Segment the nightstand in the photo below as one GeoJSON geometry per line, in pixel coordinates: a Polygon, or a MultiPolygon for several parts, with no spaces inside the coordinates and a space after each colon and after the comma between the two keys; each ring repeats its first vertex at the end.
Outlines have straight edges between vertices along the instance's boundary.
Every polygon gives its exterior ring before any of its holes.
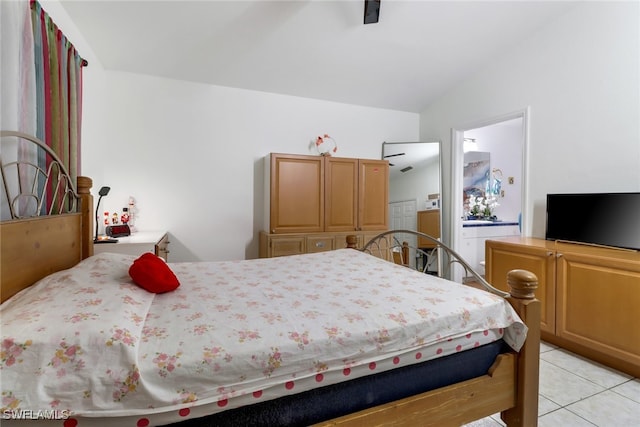
{"type": "Polygon", "coordinates": [[[94,254],[109,252],[139,256],[146,252],[151,252],[161,257],[167,261],[169,252],[168,247],[169,242],[167,231],[137,231],[126,237],[119,237],[117,243],[104,243],[94,244],[94,254]]]}

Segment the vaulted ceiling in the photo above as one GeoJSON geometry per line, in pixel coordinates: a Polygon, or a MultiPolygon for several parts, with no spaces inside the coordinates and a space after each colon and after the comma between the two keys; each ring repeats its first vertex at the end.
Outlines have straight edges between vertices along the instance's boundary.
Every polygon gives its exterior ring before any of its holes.
{"type": "Polygon", "coordinates": [[[364,0],[218,1],[137,1],[61,0],[61,4],[91,47],[105,69],[146,74],[175,79],[411,112],[421,112],[436,99],[469,76],[517,45],[577,3],[565,1],[430,1],[381,0],[379,23],[363,24],[364,0]]]}

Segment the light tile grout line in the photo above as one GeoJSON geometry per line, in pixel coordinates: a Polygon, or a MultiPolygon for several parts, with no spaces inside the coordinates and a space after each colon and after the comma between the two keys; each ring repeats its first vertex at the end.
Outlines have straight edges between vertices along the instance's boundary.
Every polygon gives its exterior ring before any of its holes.
{"type": "MultiPolygon", "coordinates": [[[[592,421],[571,410],[570,406],[578,402],[591,398],[607,391],[610,391],[622,399],[626,399],[636,403],[640,403],[626,396],[621,394],[613,389],[627,383],[635,381],[637,378],[632,377],[618,384],[616,384],[610,387],[605,387],[585,377],[570,371],[556,364],[547,360],[543,360],[547,363],[568,373],[587,381],[604,389],[598,392],[580,399],[564,406],[559,404],[548,397],[541,394],[539,395],[559,406],[541,416],[545,416],[560,410],[560,409],[564,409],[570,412],[574,415],[597,427],[599,426],[593,423],[592,421]]],[[[575,354],[565,349],[547,344],[546,345],[552,348],[540,352],[541,354],[550,353],[554,351],[561,351],[572,356],[575,354]]],[[[585,358],[576,356],[575,357],[580,360],[589,362],[598,367],[605,366],[585,358]]]]}
{"type": "MultiPolygon", "coordinates": [[[[563,409],[569,412],[573,415],[596,427],[605,427],[599,426],[592,421],[573,411],[568,407],[578,402],[591,398],[607,391],[610,391],[620,398],[629,400],[636,403],[640,403],[633,399],[613,390],[613,389],[639,379],[632,377],[618,384],[608,387],[603,386],[585,377],[572,372],[549,361],[543,360],[553,366],[598,386],[603,388],[603,390],[570,403],[566,405],[561,405],[547,397],[539,393],[539,397],[543,397],[558,407],[549,411],[542,415],[539,415],[538,419],[563,409]]],[[[584,357],[580,357],[574,353],[562,348],[545,342],[541,342],[545,347],[541,346],[540,355],[556,351],[561,351],[575,357],[580,360],[589,362],[599,367],[607,367],[603,365],[584,357]]],[[[500,417],[500,413],[488,417],[501,426],[505,426],[500,417]]]]}

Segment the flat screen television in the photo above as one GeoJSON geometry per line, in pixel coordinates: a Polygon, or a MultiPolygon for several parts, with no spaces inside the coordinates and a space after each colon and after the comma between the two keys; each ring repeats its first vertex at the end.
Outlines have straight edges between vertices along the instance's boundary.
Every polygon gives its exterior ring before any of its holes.
{"type": "Polygon", "coordinates": [[[546,210],[546,240],[557,240],[630,249],[640,250],[640,193],[578,193],[576,194],[548,194],[546,210]]]}

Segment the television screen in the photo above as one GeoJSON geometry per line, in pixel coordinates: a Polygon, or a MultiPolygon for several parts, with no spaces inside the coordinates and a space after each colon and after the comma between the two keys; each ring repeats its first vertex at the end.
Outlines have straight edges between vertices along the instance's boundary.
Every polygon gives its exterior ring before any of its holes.
{"type": "Polygon", "coordinates": [[[640,193],[585,193],[581,194],[547,194],[546,240],[559,240],[640,250],[640,193]]]}

